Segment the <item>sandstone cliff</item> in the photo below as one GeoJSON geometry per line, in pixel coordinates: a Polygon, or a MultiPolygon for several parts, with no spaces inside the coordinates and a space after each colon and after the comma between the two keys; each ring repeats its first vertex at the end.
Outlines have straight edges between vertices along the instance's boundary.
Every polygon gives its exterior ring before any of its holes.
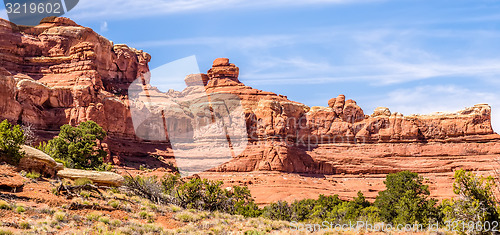
{"type": "MultiPolygon", "coordinates": [[[[239,69],[227,59],[219,58],[214,61],[213,66],[206,74],[186,76],[187,90],[167,93],[155,92],[154,97],[174,97],[181,93],[188,95],[201,91],[211,94],[231,94],[240,97],[248,138],[245,150],[227,163],[212,170],[219,171],[252,171],[257,170],[332,174],[339,173],[384,173],[407,169],[424,172],[437,171],[450,171],[463,165],[438,156],[467,156],[500,154],[499,137],[491,128],[491,108],[485,103],[453,113],[405,116],[382,107],[376,109],[372,115],[368,115],[352,100],[340,95],[328,101],[327,107],[311,107],[289,100],[284,96],[251,88],[245,85],[238,79],[239,69]],[[404,157],[417,157],[435,160],[423,167],[405,161],[404,157]],[[386,157],[403,157],[400,163],[386,157]],[[196,77],[201,77],[202,84],[197,83],[196,77]]],[[[0,118],[21,124],[32,124],[41,133],[54,133],[63,124],[75,125],[83,121],[94,120],[109,132],[108,145],[112,155],[118,156],[161,155],[168,159],[172,154],[168,141],[148,141],[137,137],[134,129],[127,89],[137,79],[147,86],[150,56],[146,53],[124,45],[114,44],[96,33],[92,29],[80,26],[66,18],[48,18],[36,27],[20,27],[0,18],[0,118]]],[[[179,123],[188,129],[194,125],[192,116],[179,109],[179,123]]],[[[184,108],[192,104],[184,104],[184,108]]]]}

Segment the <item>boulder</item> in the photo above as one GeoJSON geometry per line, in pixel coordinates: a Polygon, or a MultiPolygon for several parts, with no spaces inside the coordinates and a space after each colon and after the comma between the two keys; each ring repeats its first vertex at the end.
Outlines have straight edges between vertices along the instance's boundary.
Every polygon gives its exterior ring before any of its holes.
{"type": "Polygon", "coordinates": [[[206,86],[208,82],[209,79],[207,75],[205,74],[189,74],[191,75],[187,75],[185,79],[185,84],[188,86],[206,86]]]}
{"type": "Polygon", "coordinates": [[[106,172],[94,171],[74,169],[70,169],[66,168],[66,169],[57,172],[58,177],[74,180],[81,178],[85,178],[89,179],[94,183],[99,185],[120,187],[119,186],[123,185],[124,181],[124,177],[118,174],[111,172],[106,172]]]}
{"type": "Polygon", "coordinates": [[[210,80],[217,79],[227,79],[240,83],[238,79],[239,73],[239,68],[237,67],[233,64],[229,63],[229,59],[225,58],[219,58],[215,60],[214,60],[212,68],[207,72],[207,74],[210,80]]]}
{"type": "Polygon", "coordinates": [[[24,185],[24,178],[16,171],[15,167],[7,165],[0,165],[0,191],[4,191],[15,192],[22,191],[22,189],[24,185]]]}
{"type": "Polygon", "coordinates": [[[17,83],[17,88],[18,92],[17,99],[20,103],[30,102],[35,105],[42,106],[49,98],[50,88],[40,83],[30,79],[23,79],[17,83]]]}
{"type": "Polygon", "coordinates": [[[381,116],[390,117],[391,115],[391,110],[390,112],[389,108],[385,107],[378,107],[374,110],[374,114],[373,112],[372,117],[376,117],[381,116]]]}
{"type": "Polygon", "coordinates": [[[53,158],[43,152],[39,150],[26,145],[22,145],[21,149],[26,155],[21,159],[19,163],[18,168],[27,172],[35,171],[44,175],[49,176],[55,176],[58,171],[63,169],[65,167],[61,163],[57,163],[53,158]]]}
{"type": "Polygon", "coordinates": [[[354,100],[346,100],[344,108],[342,114],[342,119],[344,122],[353,123],[359,122],[365,119],[365,116],[363,111],[357,104],[354,100]]]}
{"type": "MultiPolygon", "coordinates": [[[[345,102],[345,95],[339,95],[335,100],[333,107],[334,112],[339,116],[342,116],[344,108],[345,102]]],[[[331,103],[333,103],[332,101],[331,103]]]]}

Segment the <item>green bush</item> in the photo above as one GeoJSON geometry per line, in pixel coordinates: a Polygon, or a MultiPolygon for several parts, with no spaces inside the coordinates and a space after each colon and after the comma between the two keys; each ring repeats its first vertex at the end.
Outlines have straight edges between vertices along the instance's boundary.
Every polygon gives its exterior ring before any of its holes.
{"type": "Polygon", "coordinates": [[[155,177],[126,177],[126,185],[132,193],[141,197],[146,198],[156,203],[170,203],[184,208],[213,211],[220,211],[232,214],[239,214],[248,217],[258,216],[262,213],[254,202],[247,187],[240,187],[236,186],[229,190],[221,188],[222,182],[219,181],[215,182],[204,179],[199,179],[195,178],[186,182],[180,178],[180,175],[171,175],[164,178],[160,181],[155,177]]]}
{"type": "Polygon", "coordinates": [[[9,163],[13,164],[17,164],[24,155],[24,153],[20,151],[20,146],[24,143],[25,139],[23,131],[19,125],[14,125],[10,124],[6,119],[0,123],[0,158],[9,163]]]}
{"type": "Polygon", "coordinates": [[[63,125],[58,136],[46,143],[41,143],[38,149],[42,150],[69,168],[96,170],[102,170],[105,168],[104,164],[104,158],[107,154],[102,148],[99,143],[107,136],[106,132],[96,123],[92,121],[81,122],[76,128],[69,125],[63,125]]]}
{"type": "Polygon", "coordinates": [[[184,208],[211,211],[219,211],[231,214],[240,215],[247,217],[256,217],[263,216],[271,219],[301,221],[323,221],[325,220],[339,222],[344,221],[355,221],[360,218],[375,222],[379,222],[379,210],[366,200],[364,196],[361,192],[351,201],[346,201],[339,199],[338,195],[330,196],[319,195],[318,200],[308,199],[296,201],[291,204],[284,202],[273,203],[263,209],[259,209],[255,203],[247,187],[243,187],[235,186],[230,189],[221,189],[222,182],[196,178],[190,180],[186,182],[177,175],[172,175],[162,179],[160,183],[156,177],[126,177],[126,185],[130,191],[137,195],[148,199],[157,203],[170,203],[184,208]]]}
{"type": "Polygon", "coordinates": [[[7,202],[3,200],[0,200],[0,209],[5,210],[9,210],[11,209],[11,205],[7,202]]]}
{"type": "Polygon", "coordinates": [[[39,179],[41,176],[41,174],[35,171],[31,171],[31,172],[25,174],[25,177],[32,179],[39,179]]]}
{"type": "Polygon", "coordinates": [[[481,233],[481,231],[469,231],[468,227],[461,226],[461,221],[465,221],[467,223],[483,224],[488,221],[491,225],[495,221],[499,221],[498,203],[494,197],[493,188],[495,184],[493,177],[482,177],[463,170],[457,170],[454,175],[455,179],[453,186],[454,193],[458,195],[458,199],[446,200],[441,204],[441,209],[445,217],[443,221],[458,221],[460,226],[455,226],[456,229],[462,232],[469,232],[481,233]]]}
{"type": "Polygon", "coordinates": [[[79,186],[81,186],[89,184],[93,184],[93,181],[87,178],[79,178],[74,181],[74,185],[79,186]]]}
{"type": "Polygon", "coordinates": [[[423,178],[416,173],[404,171],[387,175],[385,183],[387,190],[380,192],[376,199],[375,204],[379,209],[381,219],[388,223],[399,224],[412,224],[416,222],[425,225],[435,221],[439,220],[439,215],[437,207],[435,207],[437,201],[433,199],[428,199],[430,193],[427,185],[423,185],[423,178]]]}
{"type": "Polygon", "coordinates": [[[279,201],[275,203],[271,203],[268,207],[267,205],[263,210],[263,216],[270,219],[277,220],[285,220],[290,221],[291,217],[291,209],[288,203],[284,201],[279,201]]]}

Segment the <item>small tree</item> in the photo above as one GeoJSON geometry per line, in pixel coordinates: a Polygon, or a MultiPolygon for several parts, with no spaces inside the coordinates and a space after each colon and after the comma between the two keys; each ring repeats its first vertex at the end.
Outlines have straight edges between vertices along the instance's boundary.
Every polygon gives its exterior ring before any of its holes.
{"type": "Polygon", "coordinates": [[[423,178],[416,173],[408,171],[403,171],[401,172],[387,175],[385,183],[387,190],[380,192],[376,199],[375,204],[380,210],[380,216],[384,221],[396,224],[405,224],[417,222],[423,224],[428,224],[432,218],[438,219],[438,211],[435,206],[437,201],[433,199],[428,200],[429,193],[428,186],[423,184],[423,178]]]}
{"type": "Polygon", "coordinates": [[[267,218],[275,220],[281,220],[290,221],[292,216],[292,209],[286,201],[279,201],[274,203],[274,202],[267,206],[263,209],[263,213],[262,215],[267,218]]]}
{"type": "MultiPolygon", "coordinates": [[[[463,221],[483,224],[488,221],[491,225],[495,221],[499,221],[498,204],[493,193],[493,188],[495,185],[494,178],[490,176],[488,177],[481,177],[464,170],[457,170],[455,173],[455,181],[453,185],[454,193],[458,195],[458,199],[444,201],[442,205],[442,210],[445,216],[445,219],[451,221],[463,221]]],[[[474,230],[475,233],[482,233],[483,231],[474,230]]],[[[457,229],[463,229],[459,225],[457,229]]],[[[472,232],[467,230],[461,232],[472,232]]]]}
{"type": "Polygon", "coordinates": [[[17,164],[24,155],[24,153],[20,151],[20,146],[24,143],[25,139],[23,131],[19,125],[14,126],[7,121],[9,120],[5,120],[0,123],[0,157],[6,161],[12,164],[17,164]]]}
{"type": "Polygon", "coordinates": [[[76,128],[69,125],[63,125],[58,136],[51,140],[47,144],[43,143],[38,148],[50,155],[55,159],[61,162],[68,168],[85,169],[102,169],[104,158],[107,154],[98,143],[106,137],[106,132],[96,123],[92,121],[88,121],[79,124],[76,128]]]}

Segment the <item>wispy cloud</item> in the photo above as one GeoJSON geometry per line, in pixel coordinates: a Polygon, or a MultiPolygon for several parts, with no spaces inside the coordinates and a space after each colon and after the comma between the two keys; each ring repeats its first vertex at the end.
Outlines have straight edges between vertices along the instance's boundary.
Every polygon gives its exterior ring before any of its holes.
{"type": "Polygon", "coordinates": [[[290,44],[294,44],[299,39],[299,35],[287,35],[285,34],[281,35],[278,34],[274,35],[265,35],[245,36],[211,37],[201,37],[187,38],[171,39],[128,43],[138,48],[149,47],[147,48],[155,47],[178,46],[207,45],[215,47],[218,46],[223,46],[226,48],[241,50],[260,48],[268,48],[290,44]]]}
{"type": "Polygon", "coordinates": [[[500,33],[490,30],[417,30],[397,29],[351,30],[343,28],[332,29],[318,28],[297,34],[276,34],[226,37],[205,37],[185,38],[129,43],[135,47],[142,48],[205,45],[218,50],[222,48],[239,54],[240,60],[247,62],[246,67],[241,70],[241,76],[245,81],[255,84],[279,84],[285,81],[289,84],[315,84],[352,81],[369,83],[374,86],[383,86],[446,77],[450,77],[495,80],[500,76],[500,56],[487,55],[492,48],[481,48],[476,46],[496,42],[500,37],[500,33]],[[453,42],[459,40],[467,50],[463,49],[451,52],[427,45],[432,44],[433,40],[448,40],[453,42]],[[302,48],[306,47],[321,53],[311,54],[307,51],[298,51],[294,54],[285,52],[288,48],[302,48]],[[478,41],[478,37],[489,41],[485,42],[478,41]]]}
{"type": "Polygon", "coordinates": [[[78,19],[87,19],[95,17],[120,18],[134,18],[138,17],[160,15],[181,13],[186,12],[207,11],[231,9],[245,9],[258,7],[261,8],[286,7],[309,5],[332,4],[350,4],[368,2],[383,1],[381,0],[277,0],[273,1],[259,0],[248,1],[246,0],[152,0],[148,1],[126,0],[109,0],[104,2],[92,0],[80,0],[79,4],[70,14],[71,17],[78,19]]]}
{"type": "MultiPolygon", "coordinates": [[[[444,38],[452,41],[458,37],[463,37],[465,46],[478,43],[474,35],[492,39],[500,38],[500,34],[489,31],[451,31],[445,30],[432,32],[400,30],[386,30],[356,31],[336,32],[336,36],[345,38],[340,42],[336,41],[332,42],[332,37],[320,31],[318,34],[310,33],[304,38],[297,35],[287,37],[292,39],[288,43],[305,43],[322,45],[328,47],[335,43],[346,43],[350,47],[338,55],[333,54],[336,50],[343,50],[342,45],[332,51],[325,50],[324,54],[332,52],[332,56],[315,57],[304,55],[289,57],[282,57],[263,55],[257,52],[248,57],[251,67],[241,73],[243,77],[253,82],[261,82],[267,84],[279,84],[285,80],[289,83],[312,84],[353,81],[362,82],[368,82],[374,86],[383,86],[444,77],[467,78],[482,80],[497,80],[500,75],[500,57],[488,55],[484,48],[478,48],[470,47],[466,50],[461,50],[456,53],[438,50],[434,47],[425,46],[425,41],[437,38],[444,38]],[[325,41],[310,41],[310,38],[321,38],[325,41]]],[[[269,50],[272,50],[273,44],[269,43],[269,50]]]]}
{"type": "Polygon", "coordinates": [[[107,32],[109,30],[107,21],[105,21],[101,23],[100,28],[100,32],[107,32]]]}

